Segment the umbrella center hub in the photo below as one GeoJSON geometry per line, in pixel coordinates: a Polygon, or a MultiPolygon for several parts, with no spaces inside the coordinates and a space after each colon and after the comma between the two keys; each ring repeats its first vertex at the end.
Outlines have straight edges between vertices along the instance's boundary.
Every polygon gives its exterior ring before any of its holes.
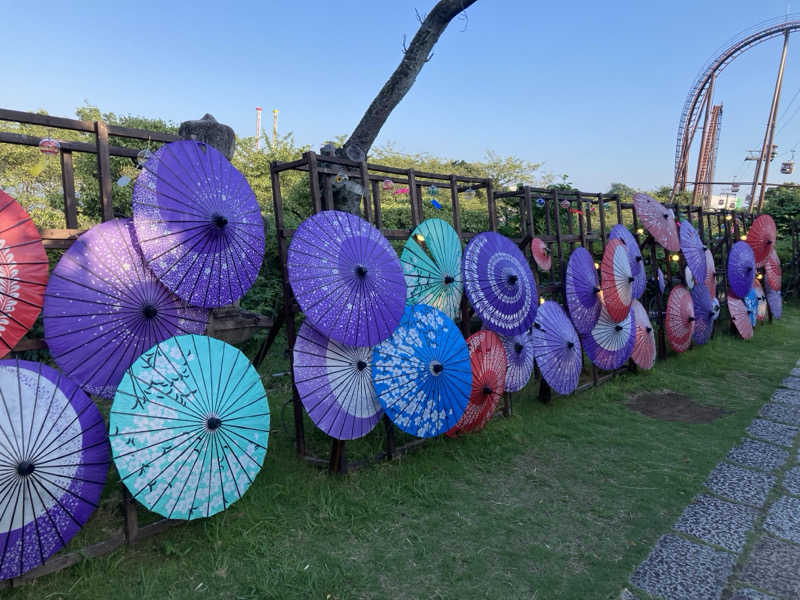
{"type": "Polygon", "coordinates": [[[356,369],[357,367],[358,371],[362,371],[366,368],[367,364],[365,361],[361,360],[359,360],[356,364],[356,369]]]}
{"type": "Polygon", "coordinates": [[[366,266],[360,264],[355,267],[354,271],[356,275],[357,276],[362,279],[363,279],[367,276],[368,270],[366,266]]]}
{"type": "Polygon", "coordinates": [[[570,349],[574,348],[574,342],[570,341],[568,341],[567,346],[570,349]]]}
{"type": "Polygon", "coordinates": [[[211,217],[211,220],[214,225],[221,230],[225,228],[228,223],[228,221],[226,217],[218,213],[214,213],[211,217]]]}
{"type": "Polygon", "coordinates": [[[31,462],[27,460],[23,460],[17,465],[16,469],[19,476],[24,477],[31,475],[35,469],[35,465],[31,462]]]}
{"type": "Polygon", "coordinates": [[[437,376],[441,374],[444,368],[441,362],[434,360],[432,360],[429,365],[430,370],[433,375],[437,376]]]}
{"type": "Polygon", "coordinates": [[[512,286],[516,285],[516,284],[518,280],[518,276],[515,274],[512,274],[508,275],[507,280],[508,284],[512,286]]]}
{"type": "Polygon", "coordinates": [[[488,386],[484,386],[482,389],[482,391],[484,395],[490,395],[492,392],[492,388],[491,388],[488,386]]]}
{"type": "Polygon", "coordinates": [[[514,346],[514,349],[517,354],[520,354],[522,351],[524,347],[521,343],[517,342],[516,342],[514,346]]]}
{"type": "Polygon", "coordinates": [[[222,421],[218,416],[212,415],[206,418],[206,427],[208,431],[214,431],[218,429],[222,425],[222,421]]]}
{"type": "Polygon", "coordinates": [[[455,281],[453,276],[452,276],[448,274],[444,276],[444,283],[448,285],[453,283],[455,281]]]}
{"type": "Polygon", "coordinates": [[[143,307],[142,312],[146,319],[152,319],[158,314],[158,310],[153,304],[148,304],[143,307]]]}
{"type": "Polygon", "coordinates": [[[623,330],[623,327],[619,324],[615,326],[615,331],[617,331],[618,332],[623,330]]]}

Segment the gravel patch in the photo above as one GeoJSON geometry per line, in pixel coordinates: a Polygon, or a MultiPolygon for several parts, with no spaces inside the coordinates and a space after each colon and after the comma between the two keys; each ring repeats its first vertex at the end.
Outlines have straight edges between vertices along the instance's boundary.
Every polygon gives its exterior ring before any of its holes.
{"type": "Polygon", "coordinates": [[[781,385],[787,388],[794,390],[800,390],[800,378],[796,377],[786,377],[781,383],[781,385]]]}
{"type": "Polygon", "coordinates": [[[715,494],[731,500],[758,507],[763,507],[769,491],[776,481],[774,476],[739,467],[723,462],[716,466],[704,484],[715,494]]]}
{"type": "Polygon", "coordinates": [[[772,394],[771,400],[775,402],[797,406],[800,406],[800,392],[794,390],[782,389],[778,389],[772,394]]]}
{"type": "Polygon", "coordinates": [[[764,418],[774,421],[796,426],[800,424],[800,407],[797,407],[779,403],[770,402],[764,405],[760,410],[759,415],[764,418]]]}
{"type": "Polygon", "coordinates": [[[783,487],[791,494],[800,496],[800,467],[794,467],[786,472],[782,483],[783,487]]]}
{"type": "Polygon", "coordinates": [[[800,571],[797,566],[800,562],[800,547],[765,535],[756,544],[744,567],[741,579],[754,587],[764,590],[777,596],[792,598],[800,598],[800,571]]]}
{"type": "Polygon", "coordinates": [[[740,552],[745,545],[747,533],[752,529],[754,522],[760,511],[753,508],[720,500],[708,495],[700,495],[686,509],[674,526],[675,530],[691,535],[707,543],[715,545],[736,553],[740,552]]]}
{"type": "Polygon", "coordinates": [[[790,426],[762,419],[755,419],[748,427],[747,431],[748,435],[782,446],[789,447],[793,445],[794,439],[800,429],[790,426]]]}
{"type": "Polygon", "coordinates": [[[781,538],[800,544],[800,499],[787,496],[782,496],[769,507],[763,526],[765,530],[781,538]]]}

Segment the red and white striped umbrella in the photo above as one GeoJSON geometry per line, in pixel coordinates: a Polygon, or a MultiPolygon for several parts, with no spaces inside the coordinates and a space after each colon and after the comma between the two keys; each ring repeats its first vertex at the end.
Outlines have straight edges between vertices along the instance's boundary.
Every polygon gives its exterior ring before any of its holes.
{"type": "Polygon", "coordinates": [[[764,265],[765,277],[768,284],[772,290],[779,291],[782,285],[782,270],[780,260],[774,248],[773,248],[765,259],[764,265]]]}
{"type": "Polygon", "coordinates": [[[728,308],[731,320],[739,334],[744,339],[750,339],[753,335],[753,327],[749,315],[748,310],[743,300],[737,297],[728,289],[727,300],[728,308]]]}
{"type": "Polygon", "coordinates": [[[552,259],[550,250],[544,241],[539,238],[532,238],[530,246],[531,253],[539,269],[546,271],[550,271],[552,264],[552,259]]]}
{"type": "Polygon", "coordinates": [[[665,318],[665,326],[667,337],[671,347],[677,352],[685,352],[691,344],[695,318],[693,302],[690,291],[684,286],[678,285],[669,293],[665,318]]]}
{"type": "Polygon", "coordinates": [[[638,192],[634,197],[634,205],[638,219],[658,243],[670,251],[676,252],[680,250],[680,243],[675,218],[673,211],[648,195],[638,192]]]}
{"type": "Polygon", "coordinates": [[[634,348],[631,357],[637,366],[640,368],[648,370],[654,366],[656,355],[656,345],[654,331],[647,312],[643,306],[638,300],[634,300],[630,309],[634,314],[634,318],[636,329],[636,338],[634,348]]]}
{"type": "Polygon", "coordinates": [[[601,265],[601,287],[603,294],[603,300],[610,317],[617,322],[623,321],[628,315],[633,298],[632,293],[632,285],[635,279],[632,273],[627,249],[624,242],[620,239],[610,240],[605,249],[601,265]]]}
{"type": "Polygon", "coordinates": [[[769,214],[761,214],[753,222],[748,232],[746,241],[752,247],[756,263],[760,263],[765,260],[775,245],[777,235],[775,222],[769,214]]]}

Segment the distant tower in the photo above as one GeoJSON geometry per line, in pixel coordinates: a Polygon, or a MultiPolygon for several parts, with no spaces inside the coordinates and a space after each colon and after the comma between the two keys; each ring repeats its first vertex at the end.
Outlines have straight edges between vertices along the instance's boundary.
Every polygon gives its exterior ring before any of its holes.
{"type": "Polygon", "coordinates": [[[277,145],[278,131],[277,127],[278,121],[278,109],[273,109],[273,146],[277,145]]]}
{"type": "Polygon", "coordinates": [[[262,133],[261,127],[262,107],[256,107],[257,116],[256,125],[256,150],[260,149],[260,141],[262,133]]]}

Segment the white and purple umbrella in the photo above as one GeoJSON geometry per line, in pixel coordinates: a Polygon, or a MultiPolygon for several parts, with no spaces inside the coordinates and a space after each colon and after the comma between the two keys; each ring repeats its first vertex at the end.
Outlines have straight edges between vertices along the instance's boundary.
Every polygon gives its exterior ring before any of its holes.
{"type": "Polygon", "coordinates": [[[609,231],[609,240],[618,239],[623,241],[630,260],[631,271],[635,276],[643,270],[643,260],[641,252],[635,238],[630,232],[626,226],[622,224],[617,224],[609,231]]]}
{"type": "Polygon", "coordinates": [[[534,349],[536,362],[547,384],[558,393],[564,395],[572,393],[577,386],[582,366],[582,353],[580,339],[571,321],[561,306],[554,301],[546,301],[539,307],[531,334],[534,340],[534,349]]]}
{"type": "Polygon", "coordinates": [[[706,247],[703,243],[698,233],[689,221],[685,220],[680,223],[679,233],[681,250],[685,258],[687,267],[690,270],[695,282],[700,283],[705,283],[707,272],[707,268],[706,247]]]}
{"type": "Polygon", "coordinates": [[[323,431],[336,439],[349,440],[361,437],[370,432],[382,416],[382,408],[378,401],[372,381],[372,348],[347,346],[326,337],[305,321],[300,329],[293,350],[293,366],[295,386],[306,410],[313,422],[323,431]]]}
{"type": "Polygon", "coordinates": [[[513,336],[500,336],[507,358],[507,366],[505,380],[505,390],[511,392],[518,391],[525,387],[530,379],[534,365],[534,339],[529,331],[513,336]]]}
{"type": "Polygon", "coordinates": [[[742,298],[746,296],[752,287],[756,274],[755,259],[753,251],[750,245],[744,241],[738,241],[731,248],[728,258],[727,276],[729,285],[735,296],[742,298]]]}
{"type": "Polygon", "coordinates": [[[263,260],[265,240],[263,220],[257,200],[245,177],[216,149],[204,143],[182,140],[164,145],[150,157],[136,181],[132,201],[133,215],[138,241],[148,266],[164,285],[190,304],[207,307],[216,307],[232,303],[245,294],[257,277],[263,260]]]}
{"type": "Polygon", "coordinates": [[[64,254],[52,272],[45,294],[43,314],[45,338],[55,363],[88,393],[112,398],[125,370],[146,350],[161,341],[180,333],[204,333],[207,321],[207,310],[188,306],[159,282],[148,268],[133,241],[134,227],[131,219],[115,219],[93,227],[78,238],[64,254]]]}
{"type": "Polygon", "coordinates": [[[71,380],[54,369],[40,363],[16,360],[2,360],[0,364],[0,429],[3,433],[0,447],[0,580],[16,577],[44,563],[46,559],[65,545],[78,532],[97,506],[108,472],[109,456],[105,422],[92,400],[71,380]]]}
{"type": "Polygon", "coordinates": [[[636,326],[634,314],[630,312],[624,320],[618,323],[611,318],[603,306],[599,319],[589,334],[581,336],[583,347],[592,362],[601,369],[608,370],[614,370],[620,367],[631,357],[636,342],[636,326]]]}
{"type": "Polygon", "coordinates": [[[589,251],[582,247],[578,247],[571,254],[567,265],[565,279],[565,294],[567,307],[573,323],[577,331],[582,335],[590,333],[599,318],[602,306],[599,283],[593,258],[589,251]]]}
{"type": "Polygon", "coordinates": [[[538,304],[538,292],[533,275],[526,259],[517,246],[509,239],[495,232],[485,232],[477,235],[468,243],[464,252],[462,267],[464,286],[469,301],[486,328],[507,336],[519,334],[529,329],[534,320],[538,304]]]}
{"type": "Polygon", "coordinates": [[[713,325],[717,312],[712,298],[706,285],[697,284],[690,292],[694,307],[694,329],[692,333],[692,339],[695,345],[702,345],[708,342],[711,337],[713,330],[713,325]]]}
{"type": "Polygon", "coordinates": [[[324,335],[344,344],[352,346],[373,346],[391,336],[403,316],[407,291],[403,269],[395,251],[383,235],[371,224],[357,216],[346,212],[329,210],[320,212],[308,218],[297,229],[289,246],[287,265],[289,280],[299,305],[312,325],[324,335]]]}

